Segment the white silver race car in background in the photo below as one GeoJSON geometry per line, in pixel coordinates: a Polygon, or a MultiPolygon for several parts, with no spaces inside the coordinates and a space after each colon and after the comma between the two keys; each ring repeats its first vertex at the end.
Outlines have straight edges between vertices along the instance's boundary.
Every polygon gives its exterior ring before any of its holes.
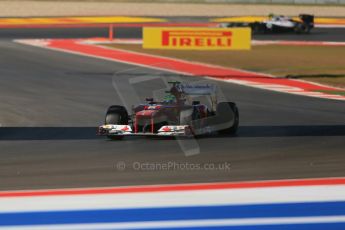
{"type": "Polygon", "coordinates": [[[268,19],[262,21],[248,22],[238,22],[222,23],[218,26],[222,28],[237,27],[251,27],[253,34],[272,33],[282,33],[293,32],[298,34],[305,33],[309,33],[314,26],[314,15],[301,14],[298,19],[294,19],[290,17],[279,15],[269,15],[268,19]]]}

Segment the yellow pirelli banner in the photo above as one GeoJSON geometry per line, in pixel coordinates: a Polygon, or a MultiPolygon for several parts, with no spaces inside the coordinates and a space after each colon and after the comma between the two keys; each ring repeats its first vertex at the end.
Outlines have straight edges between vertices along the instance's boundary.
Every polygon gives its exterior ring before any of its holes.
{"type": "Polygon", "coordinates": [[[186,50],[249,50],[251,47],[251,28],[207,28],[167,27],[145,27],[143,30],[143,48],[148,49],[163,49],[186,50]]]}

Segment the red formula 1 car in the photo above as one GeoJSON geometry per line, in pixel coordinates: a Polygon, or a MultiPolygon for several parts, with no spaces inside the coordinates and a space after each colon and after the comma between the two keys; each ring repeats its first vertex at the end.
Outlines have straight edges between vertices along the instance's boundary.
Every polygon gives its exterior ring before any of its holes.
{"type": "Polygon", "coordinates": [[[105,124],[99,127],[98,134],[102,135],[114,140],[122,139],[125,136],[194,136],[203,135],[215,132],[230,134],[235,134],[239,125],[239,113],[236,104],[232,102],[217,102],[216,86],[208,84],[201,85],[183,84],[176,82],[170,82],[172,86],[162,101],[156,101],[151,98],[146,99],[146,103],[134,106],[132,110],[132,115],[129,114],[125,107],[118,105],[109,106],[105,118],[105,124]],[[197,97],[206,97],[210,105],[203,104],[192,99],[197,97]]]}

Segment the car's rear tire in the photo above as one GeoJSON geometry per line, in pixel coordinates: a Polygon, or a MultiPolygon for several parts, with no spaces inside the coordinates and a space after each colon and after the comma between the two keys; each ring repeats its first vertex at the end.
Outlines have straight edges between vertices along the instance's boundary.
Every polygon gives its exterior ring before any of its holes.
{"type": "Polygon", "coordinates": [[[298,34],[307,33],[307,29],[308,30],[306,26],[303,24],[297,24],[294,29],[295,33],[298,34]]]}
{"type": "MultiPolygon", "coordinates": [[[[105,118],[105,123],[106,125],[110,124],[115,125],[128,125],[128,114],[126,108],[122,106],[117,105],[113,105],[108,108],[105,118]]],[[[119,140],[123,139],[123,136],[116,136],[108,135],[107,137],[112,140],[119,140]]]]}
{"type": "Polygon", "coordinates": [[[236,104],[232,102],[222,102],[218,104],[218,106],[217,110],[221,110],[225,109],[226,111],[230,106],[230,108],[234,114],[234,121],[233,125],[226,129],[220,130],[219,131],[220,134],[235,135],[237,132],[239,125],[239,111],[236,104]]]}
{"type": "Polygon", "coordinates": [[[252,30],[252,34],[264,34],[266,30],[265,29],[265,25],[261,23],[257,22],[253,22],[255,23],[251,23],[250,26],[252,30]]]}

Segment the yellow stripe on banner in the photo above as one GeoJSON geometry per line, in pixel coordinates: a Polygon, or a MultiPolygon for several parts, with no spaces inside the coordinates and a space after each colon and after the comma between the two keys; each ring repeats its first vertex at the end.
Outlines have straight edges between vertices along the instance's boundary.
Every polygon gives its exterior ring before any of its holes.
{"type": "Polygon", "coordinates": [[[316,24],[334,24],[345,25],[345,18],[316,18],[315,21],[316,24]]]}
{"type": "Polygon", "coordinates": [[[37,18],[29,18],[27,19],[3,19],[5,20],[0,19],[0,24],[3,25],[18,25],[35,24],[53,24],[57,21],[53,19],[37,18]]]}
{"type": "Polygon", "coordinates": [[[260,16],[254,16],[256,17],[249,16],[246,16],[242,17],[231,17],[221,18],[211,19],[211,21],[216,22],[246,22],[250,23],[251,22],[262,21],[268,19],[268,17],[260,16]]]}
{"type": "MultiPolygon", "coordinates": [[[[219,18],[211,19],[212,22],[221,22],[219,23],[226,22],[243,22],[247,23],[254,22],[258,22],[263,21],[268,19],[268,17],[266,16],[246,16],[242,17],[231,17],[219,18]]],[[[313,21],[317,24],[332,24],[345,25],[345,18],[332,18],[316,17],[313,21]]],[[[301,20],[297,17],[293,17],[294,20],[296,20],[300,21],[301,20]]]]}
{"type": "Polygon", "coordinates": [[[82,22],[93,23],[136,23],[155,22],[164,22],[167,20],[163,19],[155,18],[135,17],[75,17],[77,18],[72,18],[82,22]]]}
{"type": "Polygon", "coordinates": [[[32,25],[30,24],[40,25],[53,24],[51,25],[60,24],[77,24],[88,23],[92,24],[111,23],[136,23],[159,22],[164,22],[167,20],[158,18],[140,17],[122,17],[74,17],[52,18],[0,18],[0,25],[32,25]]]}

